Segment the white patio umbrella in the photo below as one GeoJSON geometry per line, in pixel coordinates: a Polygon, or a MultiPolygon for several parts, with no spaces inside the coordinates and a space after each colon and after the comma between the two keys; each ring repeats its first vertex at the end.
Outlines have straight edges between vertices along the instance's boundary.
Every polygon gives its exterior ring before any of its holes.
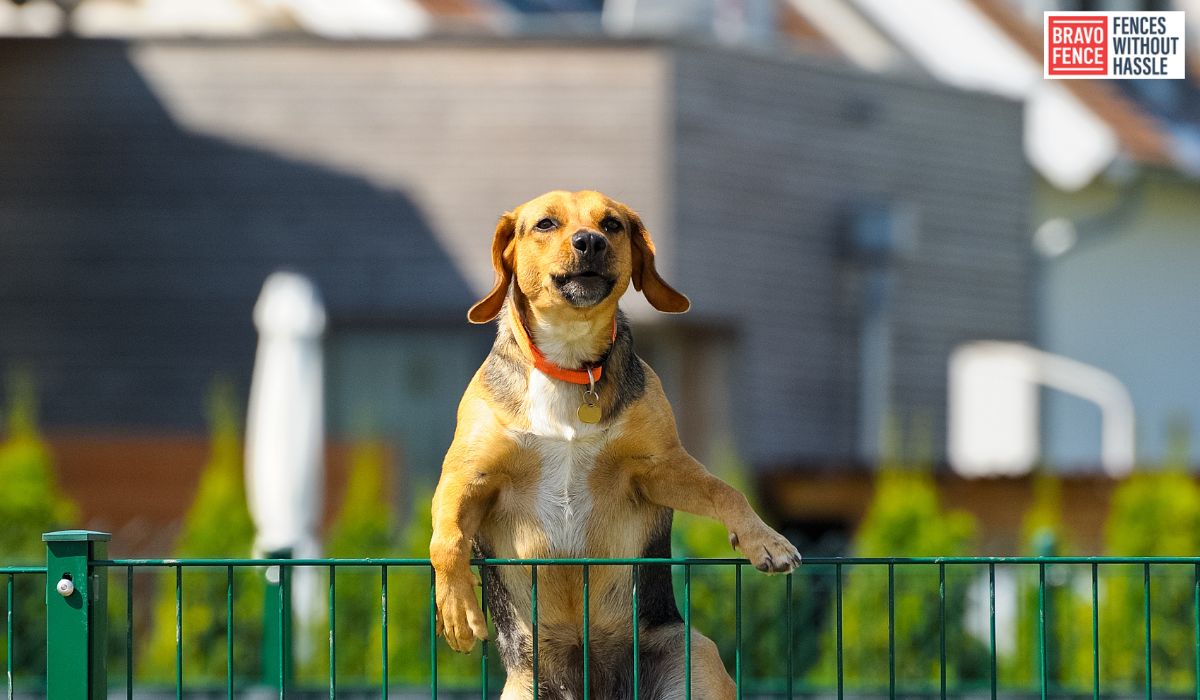
{"type": "Polygon", "coordinates": [[[260,554],[291,550],[296,557],[315,547],[321,502],[324,440],[322,336],[327,318],[315,286],[304,276],[289,272],[275,272],[267,278],[254,310],[254,321],[260,335],[250,394],[246,441],[246,469],[249,504],[256,528],[255,551],[260,554]]]}
{"type": "MultiPolygon", "coordinates": [[[[266,279],[253,314],[259,337],[247,415],[246,469],[248,505],[256,528],[255,551],[257,556],[319,557],[319,545],[316,534],[320,516],[323,481],[323,449],[324,441],[322,336],[327,318],[316,287],[304,276],[289,272],[275,272],[266,279]]],[[[315,615],[318,582],[309,569],[297,569],[291,579],[293,608],[302,621],[315,615]]]]}

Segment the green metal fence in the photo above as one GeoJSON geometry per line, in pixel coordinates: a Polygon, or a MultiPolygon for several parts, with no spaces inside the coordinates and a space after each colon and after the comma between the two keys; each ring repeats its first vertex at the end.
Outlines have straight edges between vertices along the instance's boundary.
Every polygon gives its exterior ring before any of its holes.
{"type": "MultiPolygon", "coordinates": [[[[15,630],[23,624],[14,605],[15,582],[21,578],[44,579],[46,651],[45,694],[53,700],[109,698],[110,678],[122,677],[126,697],[134,697],[134,573],[140,570],[158,570],[174,578],[175,649],[174,694],[184,696],[183,624],[185,605],[183,578],[187,569],[225,572],[225,696],[235,696],[234,651],[234,617],[235,571],[243,568],[279,566],[276,647],[263,653],[277,654],[275,686],[281,699],[294,690],[290,673],[290,627],[284,618],[292,571],[299,567],[316,567],[327,573],[328,657],[327,696],[338,695],[336,621],[338,572],[347,568],[378,569],[382,667],[377,686],[382,698],[389,697],[388,642],[389,570],[428,570],[428,616],[419,623],[428,629],[429,697],[438,697],[438,643],[435,637],[434,573],[425,559],[303,559],[281,560],[231,559],[109,559],[106,554],[107,534],[83,531],[46,533],[46,567],[0,567],[0,579],[6,592],[6,639],[7,698],[14,699],[15,630]],[[125,668],[107,669],[108,580],[113,576],[125,579],[125,668]]],[[[1186,567],[1191,575],[1190,651],[1195,661],[1195,678],[1200,680],[1200,557],[1151,558],[1069,557],[937,557],[931,558],[822,558],[806,560],[804,568],[825,567],[833,572],[832,626],[837,675],[828,692],[840,699],[849,694],[843,658],[848,642],[844,638],[844,572],[850,568],[874,570],[885,576],[887,621],[887,688],[877,688],[877,696],[914,695],[897,683],[896,602],[897,570],[912,567],[937,574],[937,606],[927,614],[935,619],[938,636],[938,683],[927,694],[948,698],[947,605],[947,569],[967,568],[987,578],[989,675],[986,688],[977,689],[977,696],[998,697],[996,587],[996,567],[1014,567],[1037,571],[1037,691],[1041,698],[1067,694],[1053,687],[1048,675],[1047,568],[1062,566],[1081,567],[1090,586],[1091,696],[1096,700],[1109,691],[1101,685],[1100,575],[1106,567],[1139,567],[1141,574],[1142,629],[1122,642],[1144,649],[1144,687],[1139,693],[1149,700],[1155,696],[1152,570],[1167,567],[1186,567]]],[[[744,681],[743,570],[750,563],[741,559],[577,559],[484,560],[473,562],[484,580],[495,567],[523,567],[529,571],[532,600],[533,697],[538,697],[538,571],[561,566],[582,567],[582,667],[584,698],[589,694],[590,572],[597,567],[631,567],[633,619],[637,619],[639,571],[644,567],[671,567],[681,588],[681,605],[685,628],[686,698],[690,698],[693,570],[715,568],[733,571],[734,643],[732,670],[740,698],[749,692],[744,681]]],[[[800,693],[794,671],[795,608],[794,573],[784,580],[779,624],[787,628],[785,647],[777,656],[783,686],[770,691],[773,696],[792,698],[800,693]]],[[[480,671],[479,698],[494,697],[499,688],[489,687],[488,641],[477,654],[480,671]]],[[[630,620],[633,643],[633,698],[639,689],[639,628],[630,620]]],[[[487,615],[486,585],[482,604],[487,615]]],[[[1193,691],[1200,700],[1199,681],[1193,691]]]]}

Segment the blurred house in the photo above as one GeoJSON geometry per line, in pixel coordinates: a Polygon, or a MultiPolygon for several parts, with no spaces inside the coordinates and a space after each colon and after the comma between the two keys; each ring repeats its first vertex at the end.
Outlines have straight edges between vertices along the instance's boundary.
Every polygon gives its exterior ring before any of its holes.
{"type": "MultiPolygon", "coordinates": [[[[1189,80],[1047,81],[1041,78],[1043,10],[1186,10],[1193,44],[1200,39],[1200,7],[1191,1],[1125,0],[1069,2],[1046,0],[927,0],[905,4],[876,0],[853,0],[858,17],[878,29],[878,37],[896,55],[905,56],[927,74],[945,84],[1003,95],[1024,102],[1025,155],[1036,171],[1032,243],[1039,254],[1037,345],[1042,349],[1088,363],[1112,373],[1130,390],[1138,423],[1138,457],[1152,464],[1169,458],[1169,427],[1182,424],[1194,435],[1200,428],[1200,376],[1193,369],[1200,352],[1200,299],[1194,292],[1193,271],[1200,262],[1200,241],[1194,230],[1200,216],[1200,62],[1193,55],[1189,80]]],[[[1045,396],[1042,416],[1044,461],[1063,470],[1095,470],[1101,445],[1099,413],[1093,405],[1052,391],[1045,396]]],[[[1200,461],[1200,441],[1192,440],[1189,462],[1200,461]]]]}

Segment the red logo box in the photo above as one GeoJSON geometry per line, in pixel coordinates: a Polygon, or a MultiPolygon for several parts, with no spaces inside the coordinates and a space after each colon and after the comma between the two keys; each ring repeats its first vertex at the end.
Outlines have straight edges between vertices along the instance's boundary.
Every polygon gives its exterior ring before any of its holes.
{"type": "Polygon", "coordinates": [[[1107,15],[1054,15],[1047,18],[1045,39],[1047,76],[1060,76],[1105,75],[1108,71],[1108,50],[1109,24],[1107,15]]]}

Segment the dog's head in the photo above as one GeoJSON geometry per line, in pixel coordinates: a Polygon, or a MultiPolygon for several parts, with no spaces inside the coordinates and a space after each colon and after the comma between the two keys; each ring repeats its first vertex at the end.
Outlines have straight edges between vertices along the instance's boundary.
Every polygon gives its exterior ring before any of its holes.
{"type": "Polygon", "coordinates": [[[638,215],[626,206],[596,191],[553,191],[525,203],[500,218],[492,242],[492,261],[498,278],[492,291],[469,310],[468,317],[472,323],[485,323],[496,317],[514,280],[519,291],[537,308],[592,310],[614,305],[631,282],[657,310],[679,314],[691,307],[688,298],[668,285],[655,270],[655,245],[638,215]]]}

